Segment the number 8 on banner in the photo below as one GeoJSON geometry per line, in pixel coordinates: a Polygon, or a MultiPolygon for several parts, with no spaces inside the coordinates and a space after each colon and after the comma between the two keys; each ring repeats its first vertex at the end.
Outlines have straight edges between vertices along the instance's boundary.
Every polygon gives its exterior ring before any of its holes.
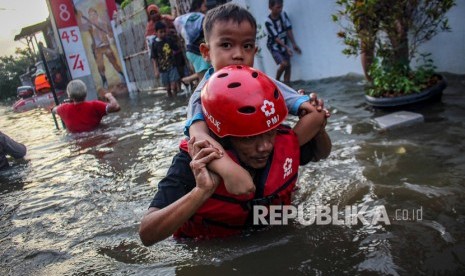
{"type": "Polygon", "coordinates": [[[67,61],[72,78],[77,78],[89,75],[91,74],[86,55],[79,28],[78,27],[76,18],[74,14],[74,5],[71,0],[50,0],[51,7],[56,23],[67,61]]]}

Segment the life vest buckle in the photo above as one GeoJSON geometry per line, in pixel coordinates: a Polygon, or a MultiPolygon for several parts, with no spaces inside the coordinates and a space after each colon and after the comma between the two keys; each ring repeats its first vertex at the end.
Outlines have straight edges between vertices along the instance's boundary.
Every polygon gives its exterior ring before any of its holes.
{"type": "Polygon", "coordinates": [[[277,194],[273,194],[265,197],[259,198],[258,198],[247,201],[242,204],[241,205],[244,210],[248,211],[252,210],[253,206],[257,205],[260,206],[270,206],[274,199],[278,198],[277,194]]]}

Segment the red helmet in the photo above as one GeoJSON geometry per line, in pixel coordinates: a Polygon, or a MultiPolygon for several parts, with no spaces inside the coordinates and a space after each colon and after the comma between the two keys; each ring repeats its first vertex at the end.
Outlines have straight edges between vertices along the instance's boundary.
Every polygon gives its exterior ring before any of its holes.
{"type": "Polygon", "coordinates": [[[264,133],[275,128],[284,121],[288,113],[284,99],[277,87],[272,80],[263,73],[250,67],[242,65],[232,65],[223,68],[212,75],[202,90],[201,95],[202,108],[205,119],[208,126],[218,137],[233,136],[239,137],[252,136],[264,133]]]}

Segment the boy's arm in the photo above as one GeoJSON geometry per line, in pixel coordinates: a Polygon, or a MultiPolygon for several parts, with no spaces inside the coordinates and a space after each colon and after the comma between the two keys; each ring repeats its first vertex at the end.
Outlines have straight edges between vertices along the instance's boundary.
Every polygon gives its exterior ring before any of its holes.
{"type": "Polygon", "coordinates": [[[153,63],[154,69],[154,75],[156,79],[157,77],[157,80],[160,76],[159,68],[158,67],[158,63],[156,59],[155,58],[153,63]]]}
{"type": "Polygon", "coordinates": [[[293,46],[293,48],[297,53],[301,54],[301,50],[299,46],[297,44],[294,37],[292,29],[289,29],[287,32],[287,34],[293,46]]]}
{"type": "Polygon", "coordinates": [[[272,79],[273,81],[277,86],[284,98],[288,109],[289,113],[296,116],[299,115],[299,109],[303,103],[308,102],[309,100],[309,96],[300,94],[297,91],[283,83],[274,79],[272,79]]]}
{"type": "MultiPolygon", "coordinates": [[[[208,164],[208,168],[222,177],[225,185],[228,192],[236,195],[243,194],[247,194],[255,191],[255,186],[250,175],[246,170],[236,163],[226,154],[222,158],[215,160],[208,164]]],[[[214,139],[210,136],[208,128],[205,122],[204,122],[201,108],[200,93],[207,80],[208,76],[212,73],[211,71],[206,73],[204,77],[200,82],[194,92],[191,96],[189,101],[187,113],[187,121],[184,132],[187,136],[194,137],[197,141],[202,140],[207,140],[215,147],[221,151],[225,152],[224,148],[214,139]]]]}
{"type": "MultiPolygon", "coordinates": [[[[255,191],[255,186],[251,176],[245,169],[235,162],[226,153],[219,159],[215,159],[207,165],[208,169],[220,175],[228,192],[235,195],[248,194],[255,191]]],[[[205,122],[201,120],[198,120],[190,126],[189,131],[191,139],[200,140],[206,140],[216,148],[224,153],[225,151],[223,147],[214,139],[210,136],[208,128],[205,122]]]]}

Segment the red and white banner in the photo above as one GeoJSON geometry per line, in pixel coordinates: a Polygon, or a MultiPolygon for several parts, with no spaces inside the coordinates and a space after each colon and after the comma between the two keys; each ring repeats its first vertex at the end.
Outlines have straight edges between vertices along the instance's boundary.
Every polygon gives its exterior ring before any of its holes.
{"type": "Polygon", "coordinates": [[[72,0],[49,0],[53,14],[64,50],[71,75],[73,79],[90,75],[91,73],[79,28],[77,22],[74,10],[74,5],[72,0]]]}

